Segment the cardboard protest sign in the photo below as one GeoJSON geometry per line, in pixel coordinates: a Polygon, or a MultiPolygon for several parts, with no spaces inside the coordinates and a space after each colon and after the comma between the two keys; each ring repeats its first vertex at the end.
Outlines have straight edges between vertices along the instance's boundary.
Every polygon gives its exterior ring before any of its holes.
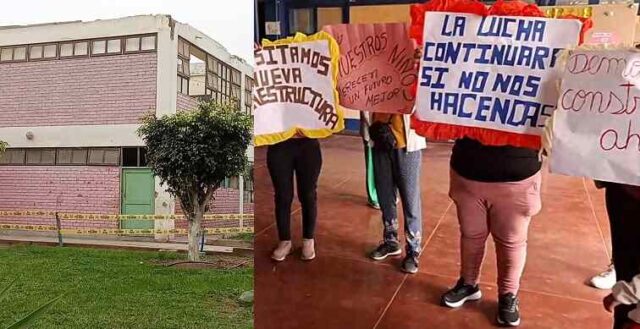
{"type": "Polygon", "coordinates": [[[621,49],[619,50],[574,50],[569,55],[564,72],[559,100],[553,123],[553,147],[550,167],[553,172],[575,176],[582,176],[604,181],[640,185],[640,52],[634,49],[621,49]]]}
{"type": "Polygon", "coordinates": [[[330,35],[323,31],[310,36],[299,34],[289,38],[275,41],[263,41],[262,48],[254,51],[256,66],[254,71],[255,85],[253,91],[254,117],[254,137],[256,146],[275,144],[288,139],[297,134],[311,138],[323,138],[344,129],[343,111],[339,105],[339,98],[336,88],[337,71],[339,52],[338,45],[330,35]]]}
{"type": "MultiPolygon", "coordinates": [[[[580,21],[510,16],[481,16],[473,14],[429,12],[425,15],[423,54],[419,73],[416,118],[419,122],[426,122],[446,125],[446,139],[457,138],[470,135],[487,145],[506,145],[539,147],[542,129],[546,120],[554,110],[558,95],[557,84],[561,72],[555,60],[562,49],[578,45],[581,26],[580,21]]],[[[418,133],[428,138],[439,139],[443,137],[429,130],[417,129],[418,133]]]]}
{"type": "Polygon", "coordinates": [[[415,97],[412,88],[415,84],[417,79],[417,66],[414,57],[416,46],[414,41],[408,36],[408,25],[404,23],[388,23],[386,24],[344,24],[324,26],[323,30],[331,34],[336,40],[340,48],[340,57],[338,79],[338,87],[341,105],[347,108],[362,111],[393,113],[412,113],[415,97]]]}

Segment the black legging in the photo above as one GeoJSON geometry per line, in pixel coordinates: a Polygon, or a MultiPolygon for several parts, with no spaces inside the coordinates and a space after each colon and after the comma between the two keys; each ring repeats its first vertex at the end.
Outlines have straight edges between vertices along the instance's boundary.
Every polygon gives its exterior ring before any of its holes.
{"type": "Polygon", "coordinates": [[[315,227],[317,216],[317,184],[322,164],[322,156],[319,142],[315,139],[299,138],[294,138],[268,147],[267,156],[267,162],[269,171],[275,191],[275,211],[279,240],[291,240],[290,225],[291,206],[293,199],[293,176],[295,171],[298,197],[302,207],[303,231],[303,238],[311,240],[314,236],[315,227]]]}
{"type": "MultiPolygon", "coordinates": [[[[640,274],[640,202],[625,191],[618,185],[613,184],[608,184],[606,190],[606,205],[611,227],[612,249],[612,258],[618,281],[623,280],[629,282],[637,275],[640,274]]],[[[615,318],[614,329],[621,329],[625,323],[629,321],[627,314],[630,310],[635,309],[635,305],[620,305],[615,310],[615,318]]]]}

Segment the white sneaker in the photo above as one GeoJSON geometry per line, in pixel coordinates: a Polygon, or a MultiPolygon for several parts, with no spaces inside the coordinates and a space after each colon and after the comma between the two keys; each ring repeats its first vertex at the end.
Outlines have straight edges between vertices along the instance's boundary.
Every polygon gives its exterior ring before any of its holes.
{"type": "Polygon", "coordinates": [[[590,279],[590,283],[593,287],[604,290],[609,290],[615,285],[616,281],[616,273],[615,269],[613,265],[609,265],[608,269],[590,279]]]}

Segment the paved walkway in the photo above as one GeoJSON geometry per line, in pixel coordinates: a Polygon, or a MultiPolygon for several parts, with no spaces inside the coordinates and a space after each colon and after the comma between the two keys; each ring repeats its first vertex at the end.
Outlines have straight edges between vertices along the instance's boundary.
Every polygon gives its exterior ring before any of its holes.
{"type": "MultiPolygon", "coordinates": [[[[160,250],[183,251],[187,251],[187,244],[179,242],[164,242],[123,240],[113,239],[102,239],[94,237],[82,238],[71,238],[65,237],[63,240],[65,246],[96,247],[103,248],[126,249],[151,250],[160,250]]],[[[58,238],[53,236],[35,235],[0,234],[0,244],[29,244],[58,245],[58,238]]],[[[247,247],[234,246],[205,245],[204,249],[205,253],[230,253],[251,251],[247,247]]]]}
{"type": "MultiPolygon", "coordinates": [[[[433,143],[423,157],[422,191],[424,223],[424,250],[419,274],[409,276],[398,271],[400,259],[388,259],[379,263],[369,261],[365,254],[380,241],[382,226],[379,212],[366,206],[362,146],[359,137],[338,136],[323,142],[324,165],[319,185],[320,213],[317,231],[318,258],[309,264],[299,261],[299,251],[280,265],[269,260],[269,253],[277,241],[273,220],[273,194],[265,163],[265,148],[256,149],[255,186],[256,194],[255,289],[256,293],[255,314],[256,329],[279,328],[331,329],[486,328],[494,327],[496,304],[496,264],[493,243],[489,246],[480,281],[485,296],[482,301],[468,304],[455,311],[438,306],[440,295],[458,279],[459,257],[459,237],[456,211],[447,195],[450,145],[433,143]]],[[[609,231],[602,193],[594,188],[592,182],[582,179],[546,174],[543,183],[543,211],[533,220],[530,233],[528,262],[521,289],[522,328],[610,328],[610,318],[601,305],[601,299],[606,293],[586,286],[586,280],[609,263],[609,231]]],[[[293,214],[294,243],[299,247],[301,236],[299,204],[295,203],[293,214]]]]}

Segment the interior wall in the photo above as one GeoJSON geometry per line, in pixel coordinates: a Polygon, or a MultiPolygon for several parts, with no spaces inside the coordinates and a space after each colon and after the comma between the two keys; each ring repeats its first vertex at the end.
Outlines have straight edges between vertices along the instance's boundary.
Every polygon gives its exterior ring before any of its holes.
{"type": "Polygon", "coordinates": [[[593,28],[588,31],[585,37],[585,44],[613,44],[630,46],[634,45],[636,38],[638,4],[602,4],[600,5],[585,5],[563,6],[544,7],[547,16],[554,17],[571,14],[582,17],[590,17],[593,21],[593,28]]]}
{"type": "Polygon", "coordinates": [[[342,7],[332,7],[328,8],[317,8],[317,29],[318,31],[322,30],[322,27],[326,25],[341,24],[342,22],[342,7]]]}
{"type": "Polygon", "coordinates": [[[387,5],[365,6],[354,6],[350,7],[350,23],[377,23],[410,22],[410,4],[403,4],[401,5],[387,5]]]}

